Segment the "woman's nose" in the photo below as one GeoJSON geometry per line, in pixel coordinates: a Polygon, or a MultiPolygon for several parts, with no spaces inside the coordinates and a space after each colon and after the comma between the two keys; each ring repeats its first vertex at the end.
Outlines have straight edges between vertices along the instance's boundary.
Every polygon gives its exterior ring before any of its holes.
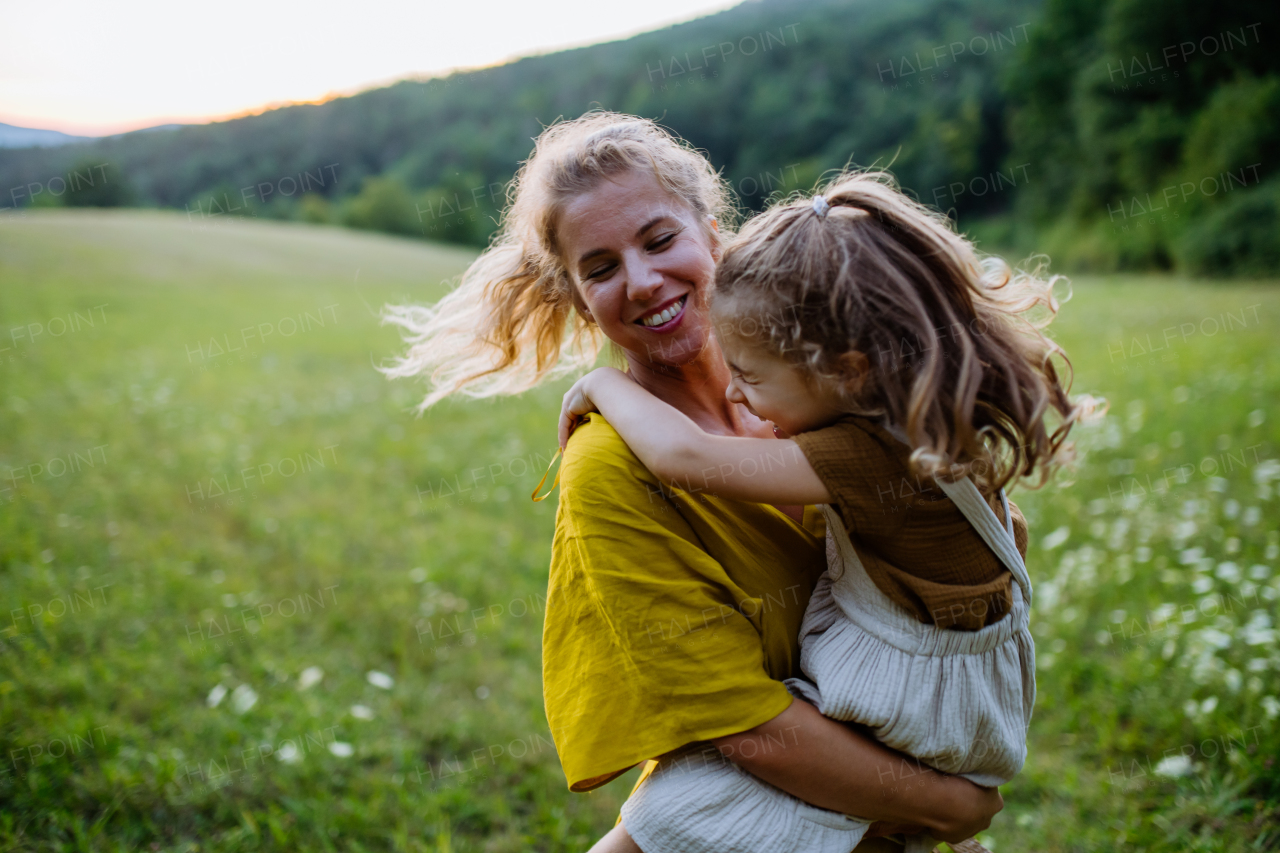
{"type": "Polygon", "coordinates": [[[663,275],[653,265],[640,261],[628,265],[627,290],[628,298],[633,301],[642,302],[647,300],[660,289],[663,283],[663,275]]]}

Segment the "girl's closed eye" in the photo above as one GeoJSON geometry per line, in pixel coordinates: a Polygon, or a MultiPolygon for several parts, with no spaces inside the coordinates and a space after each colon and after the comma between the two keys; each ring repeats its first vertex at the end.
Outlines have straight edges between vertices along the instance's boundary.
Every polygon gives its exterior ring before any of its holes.
{"type": "Polygon", "coordinates": [[[752,385],[756,384],[756,380],[753,376],[749,376],[738,366],[730,362],[728,366],[734,379],[745,384],[752,385]]]}

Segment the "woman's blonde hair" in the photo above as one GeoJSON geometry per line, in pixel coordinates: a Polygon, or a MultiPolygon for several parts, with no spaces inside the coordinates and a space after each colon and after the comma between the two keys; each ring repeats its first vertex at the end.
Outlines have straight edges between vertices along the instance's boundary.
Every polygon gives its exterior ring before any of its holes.
{"type": "Polygon", "coordinates": [[[823,200],[798,198],[778,204],[749,222],[727,246],[717,270],[711,304],[717,330],[759,343],[812,376],[836,379],[852,412],[884,420],[907,433],[913,474],[951,479],[968,474],[987,492],[1039,470],[1043,478],[1073,455],[1066,438],[1071,426],[1095,407],[1092,399],[1069,400],[1071,365],[1062,349],[1040,331],[1059,310],[1053,290],[1062,277],[1043,278],[1041,265],[1017,274],[998,258],[980,259],[973,245],[952,230],[946,218],[905,196],[886,172],[841,174],[821,191],[823,200]],[[1064,385],[1052,358],[1061,359],[1068,377],[1064,385]],[[1052,413],[1059,420],[1052,432],[1044,421],[1052,413]]]}
{"type": "Polygon", "coordinates": [[[599,329],[587,318],[559,246],[557,229],[561,211],[569,200],[596,187],[602,181],[641,169],[653,176],[661,186],[692,208],[714,242],[713,219],[726,229],[731,208],[727,187],[705,157],[686,143],[648,119],[595,110],[573,120],[555,123],[540,133],[530,158],[522,164],[508,192],[509,201],[491,245],[463,274],[460,285],[434,306],[386,306],[383,321],[402,327],[409,351],[382,369],[390,377],[427,376],[430,386],[419,412],[455,392],[481,398],[522,392],[551,377],[589,367],[596,361],[603,340],[599,329]]]}

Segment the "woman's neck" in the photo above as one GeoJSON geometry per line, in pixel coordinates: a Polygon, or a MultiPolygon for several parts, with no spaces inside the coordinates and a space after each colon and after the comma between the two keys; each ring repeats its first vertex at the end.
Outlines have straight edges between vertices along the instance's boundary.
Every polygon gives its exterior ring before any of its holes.
{"type": "Polygon", "coordinates": [[[682,412],[707,433],[725,435],[748,435],[759,431],[758,421],[744,409],[726,400],[725,393],[731,377],[717,346],[712,341],[691,361],[678,365],[658,364],[625,351],[629,372],[636,382],[655,396],[682,412]]]}

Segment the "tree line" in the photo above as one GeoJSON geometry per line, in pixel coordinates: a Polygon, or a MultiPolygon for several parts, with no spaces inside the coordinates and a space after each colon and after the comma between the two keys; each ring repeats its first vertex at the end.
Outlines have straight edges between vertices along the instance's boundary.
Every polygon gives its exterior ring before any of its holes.
{"type": "Polygon", "coordinates": [[[1018,252],[1039,250],[1076,269],[1178,269],[1197,274],[1267,275],[1280,270],[1280,54],[1271,42],[1280,32],[1280,4],[1262,2],[1195,3],[1190,0],[902,0],[888,5],[855,0],[765,0],[641,36],[424,81],[407,81],[318,105],[298,105],[232,121],[133,133],[61,148],[0,151],[0,205],[113,204],[176,208],[196,222],[219,216],[253,216],[327,223],[480,246],[494,231],[511,176],[544,125],[597,107],[652,117],[704,150],[732,185],[744,212],[759,209],[773,196],[811,187],[822,175],[851,165],[889,167],[919,199],[949,213],[987,248],[1018,252]],[[101,164],[112,179],[89,196],[53,192],[54,179],[101,164]]]}

